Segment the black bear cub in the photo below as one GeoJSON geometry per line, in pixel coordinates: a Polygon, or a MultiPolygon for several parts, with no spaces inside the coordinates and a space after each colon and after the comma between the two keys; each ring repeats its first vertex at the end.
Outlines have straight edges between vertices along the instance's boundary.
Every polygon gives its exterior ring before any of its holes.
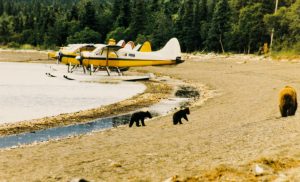
{"type": "Polygon", "coordinates": [[[149,111],[145,112],[144,111],[140,111],[140,112],[133,113],[131,117],[129,127],[132,127],[133,123],[136,122],[136,126],[138,127],[141,126],[139,122],[140,122],[141,119],[142,126],[146,126],[144,122],[145,118],[152,118],[152,116],[149,111]]]}
{"type": "Polygon", "coordinates": [[[185,108],[185,109],[180,110],[174,113],[173,118],[173,124],[175,125],[179,123],[182,124],[181,119],[182,118],[183,118],[187,121],[188,121],[187,114],[190,114],[190,112],[189,108],[185,108]]]}

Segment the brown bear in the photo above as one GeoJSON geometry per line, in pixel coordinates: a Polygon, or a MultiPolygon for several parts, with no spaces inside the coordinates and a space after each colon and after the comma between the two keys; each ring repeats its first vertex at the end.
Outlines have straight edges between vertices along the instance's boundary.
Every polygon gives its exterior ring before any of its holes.
{"type": "Polygon", "coordinates": [[[279,97],[279,106],[282,118],[283,117],[285,117],[295,115],[295,113],[297,109],[297,97],[296,90],[293,88],[289,86],[285,86],[280,92],[279,97]]]}

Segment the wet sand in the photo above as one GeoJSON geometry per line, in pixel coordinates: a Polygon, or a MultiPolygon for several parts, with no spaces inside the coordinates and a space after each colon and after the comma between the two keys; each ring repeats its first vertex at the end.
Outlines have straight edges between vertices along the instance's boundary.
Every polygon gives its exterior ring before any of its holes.
{"type": "Polygon", "coordinates": [[[300,181],[300,130],[299,113],[292,117],[281,118],[278,106],[278,93],[286,85],[293,86],[296,90],[300,90],[300,61],[287,61],[281,62],[264,59],[258,59],[245,56],[215,56],[205,59],[193,56],[184,63],[177,66],[135,68],[135,70],[152,72],[176,78],[195,85],[204,85],[216,95],[192,107],[188,122],[174,126],[171,121],[172,115],[157,118],[150,121],[146,120],[146,127],[136,127],[130,128],[126,126],[72,138],[13,149],[0,151],[0,180],[15,181],[68,181],[75,178],[84,178],[91,181],[163,181],[167,179],[171,181],[265,181],[279,180],[284,181],[300,181]],[[262,171],[257,170],[258,166],[262,171]]]}

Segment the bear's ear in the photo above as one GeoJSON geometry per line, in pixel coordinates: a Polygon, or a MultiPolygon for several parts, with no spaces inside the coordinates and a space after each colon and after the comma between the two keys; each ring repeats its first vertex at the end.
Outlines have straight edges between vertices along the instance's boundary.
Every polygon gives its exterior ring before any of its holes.
{"type": "Polygon", "coordinates": [[[188,107],[185,109],[187,114],[190,114],[190,111],[188,107]]]}

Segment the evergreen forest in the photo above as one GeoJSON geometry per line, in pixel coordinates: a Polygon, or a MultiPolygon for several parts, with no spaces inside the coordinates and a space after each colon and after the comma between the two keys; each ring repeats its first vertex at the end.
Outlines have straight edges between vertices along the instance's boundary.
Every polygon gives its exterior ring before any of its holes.
{"type": "Polygon", "coordinates": [[[291,50],[300,54],[300,0],[278,0],[278,11],[274,13],[277,0],[0,0],[0,46],[17,48],[23,45],[29,45],[43,49],[56,49],[71,43],[105,43],[110,37],[119,40],[123,39],[127,41],[131,40],[137,43],[142,43],[147,40],[151,42],[154,50],[163,46],[172,37],[178,37],[183,52],[191,52],[195,51],[212,52],[257,53],[266,42],[269,46],[272,29],[274,29],[274,36],[272,50],[279,51],[291,50]]]}

